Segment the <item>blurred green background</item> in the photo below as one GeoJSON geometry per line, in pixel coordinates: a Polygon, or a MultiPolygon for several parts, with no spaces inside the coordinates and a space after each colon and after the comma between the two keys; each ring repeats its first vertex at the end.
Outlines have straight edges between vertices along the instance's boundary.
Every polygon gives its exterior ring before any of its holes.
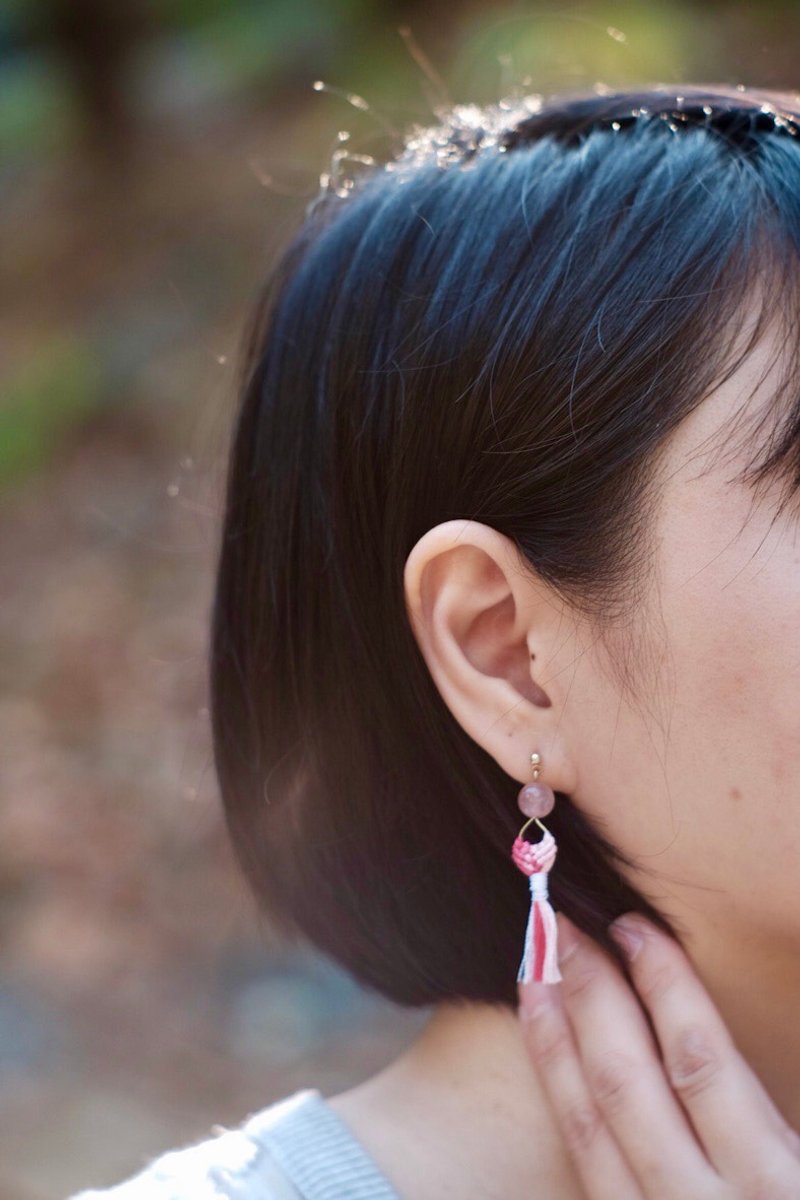
{"type": "Polygon", "coordinates": [[[210,1133],[302,1085],[337,1092],[378,1069],[411,1039],[428,1014],[405,1012],[359,990],[344,974],[306,949],[283,946],[257,916],[229,855],[211,767],[205,685],[206,625],[239,331],[262,277],[319,186],[337,148],[381,156],[395,131],[432,120],[437,105],[567,89],[718,81],[791,90],[798,86],[798,3],[666,2],[559,5],[358,0],[4,0],[0,13],[0,785],[0,1189],[3,1200],[58,1200],[76,1188],[111,1183],[167,1147],[210,1133]]]}

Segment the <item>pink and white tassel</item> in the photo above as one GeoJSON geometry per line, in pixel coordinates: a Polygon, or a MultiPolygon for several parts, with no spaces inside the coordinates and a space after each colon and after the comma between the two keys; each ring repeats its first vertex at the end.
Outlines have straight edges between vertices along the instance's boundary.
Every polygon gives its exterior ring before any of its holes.
{"type": "Polygon", "coordinates": [[[558,967],[557,954],[557,927],[555,915],[548,898],[548,874],[556,858],[556,843],[552,834],[546,830],[543,838],[536,844],[529,843],[519,834],[513,845],[512,856],[515,865],[528,876],[530,891],[530,906],[524,941],[524,950],[517,976],[517,982],[530,982],[559,983],[562,978],[558,967]]]}

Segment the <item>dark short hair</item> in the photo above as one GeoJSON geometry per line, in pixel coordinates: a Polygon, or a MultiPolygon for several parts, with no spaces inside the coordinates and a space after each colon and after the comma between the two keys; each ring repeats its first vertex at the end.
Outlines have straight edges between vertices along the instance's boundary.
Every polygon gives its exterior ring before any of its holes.
{"type": "MultiPolygon", "coordinates": [[[[797,259],[800,230],[800,148],[793,114],[748,89],[686,87],[556,96],[545,103],[456,107],[434,127],[411,129],[390,159],[322,191],[271,272],[245,339],[240,403],[232,442],[211,629],[210,672],[214,755],[229,832],[240,863],[277,934],[306,939],[365,986],[407,1006],[462,999],[516,1005],[516,976],[528,907],[527,881],[510,860],[510,846],[520,826],[516,782],[459,726],[432,681],[408,620],[403,585],[404,560],[425,530],[451,518],[476,518],[509,537],[528,566],[603,631],[632,629],[651,577],[655,469],[670,432],[734,371],[777,313],[797,347],[797,259]],[[761,295],[760,321],[738,353],[744,296],[761,295]]],[[[673,922],[627,882],[619,868],[630,862],[566,795],[559,793],[548,823],[560,845],[550,901],[617,957],[606,925],[625,910],[638,909],[680,939],[673,922]]],[[[794,405],[748,466],[748,483],[783,477],[794,495],[800,481],[800,412],[794,355],[784,389],[794,405]]],[[[641,662],[632,651],[613,660],[621,685],[633,685],[641,662]]]]}

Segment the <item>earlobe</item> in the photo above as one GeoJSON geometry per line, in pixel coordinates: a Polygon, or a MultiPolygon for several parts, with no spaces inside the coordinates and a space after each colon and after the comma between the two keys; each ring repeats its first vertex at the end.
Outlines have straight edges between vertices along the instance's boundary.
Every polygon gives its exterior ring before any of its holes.
{"type": "Polygon", "coordinates": [[[522,571],[512,542],[497,531],[476,521],[447,521],[428,530],[414,546],[406,562],[404,576],[406,607],[422,654],[438,690],[454,717],[474,740],[490,753],[509,775],[525,783],[529,778],[529,755],[532,747],[541,745],[553,766],[565,757],[554,746],[561,736],[552,700],[537,680],[533,663],[545,663],[553,618],[529,574],[522,571]]]}

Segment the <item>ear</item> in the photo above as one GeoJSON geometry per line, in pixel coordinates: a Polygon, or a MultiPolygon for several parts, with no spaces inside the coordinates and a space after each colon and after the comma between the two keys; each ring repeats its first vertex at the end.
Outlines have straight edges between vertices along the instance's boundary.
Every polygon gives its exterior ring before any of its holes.
{"type": "Polygon", "coordinates": [[[523,561],[512,541],[487,525],[469,520],[449,520],[428,530],[412,548],[403,570],[406,606],[419,647],[442,698],[465,731],[493,757],[508,775],[522,783],[531,781],[530,753],[536,749],[542,756],[542,779],[555,789],[570,793],[575,790],[575,772],[568,746],[564,708],[577,656],[570,633],[570,615],[563,602],[523,561]]]}

